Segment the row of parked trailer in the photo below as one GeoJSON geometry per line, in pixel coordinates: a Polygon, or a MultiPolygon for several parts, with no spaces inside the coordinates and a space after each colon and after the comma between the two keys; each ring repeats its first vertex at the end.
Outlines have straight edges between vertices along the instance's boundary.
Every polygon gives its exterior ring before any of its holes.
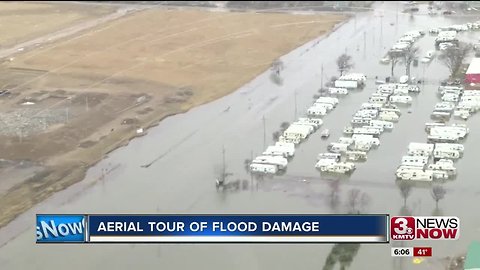
{"type": "Polygon", "coordinates": [[[402,157],[401,164],[396,171],[396,177],[401,180],[422,181],[445,180],[454,177],[458,173],[453,162],[463,156],[464,147],[462,144],[452,143],[421,143],[411,142],[408,147],[407,155],[402,157]]]}
{"type": "Polygon", "coordinates": [[[354,115],[351,121],[351,125],[344,128],[344,136],[339,138],[337,142],[330,143],[327,149],[329,153],[320,153],[317,158],[316,168],[322,172],[339,173],[351,173],[356,169],[355,162],[363,161],[367,161],[367,153],[372,149],[380,146],[379,136],[386,130],[392,130],[394,126],[394,122],[398,121],[402,111],[393,103],[410,104],[413,98],[408,94],[411,92],[419,92],[419,87],[414,85],[390,83],[388,84],[382,84],[377,86],[377,91],[371,95],[368,103],[363,103],[360,108],[354,115]]]}
{"type": "MultiPolygon", "coordinates": [[[[427,143],[417,143],[413,142],[409,144],[407,155],[402,157],[401,165],[397,169],[396,174],[397,178],[403,180],[423,181],[444,180],[454,177],[457,173],[454,162],[463,156],[464,147],[460,142],[466,138],[469,133],[469,128],[464,124],[454,124],[448,125],[444,123],[450,119],[452,112],[457,111],[456,106],[459,101],[467,100],[464,95],[467,91],[458,86],[440,86],[437,91],[443,101],[436,104],[431,118],[441,118],[444,122],[425,123],[425,130],[428,134],[427,143]]],[[[461,117],[465,119],[469,117],[461,117]]]]}
{"type": "MultiPolygon", "coordinates": [[[[306,139],[323,125],[323,121],[321,118],[333,110],[339,104],[339,99],[335,97],[325,97],[319,97],[307,111],[307,116],[301,117],[295,122],[288,126],[275,144],[270,146],[259,156],[252,160],[250,166],[250,170],[255,173],[275,174],[279,171],[287,169],[288,162],[295,154],[295,147],[306,139]]],[[[350,89],[356,88],[360,85],[365,84],[366,76],[362,74],[354,73],[343,75],[339,80],[346,82],[355,82],[355,87],[343,88],[330,88],[331,95],[346,95],[350,89]]]]}
{"type": "Polygon", "coordinates": [[[415,42],[425,35],[425,32],[420,30],[416,30],[414,31],[410,31],[403,34],[399,39],[392,47],[389,52],[394,54],[401,55],[408,51],[414,44],[415,42]]]}

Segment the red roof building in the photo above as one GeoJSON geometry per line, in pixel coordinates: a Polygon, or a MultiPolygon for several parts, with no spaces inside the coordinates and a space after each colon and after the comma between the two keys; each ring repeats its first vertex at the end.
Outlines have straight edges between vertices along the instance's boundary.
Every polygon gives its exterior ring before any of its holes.
{"type": "Polygon", "coordinates": [[[472,87],[477,88],[475,87],[480,87],[480,58],[473,58],[466,72],[465,79],[465,83],[467,87],[472,87]]]}

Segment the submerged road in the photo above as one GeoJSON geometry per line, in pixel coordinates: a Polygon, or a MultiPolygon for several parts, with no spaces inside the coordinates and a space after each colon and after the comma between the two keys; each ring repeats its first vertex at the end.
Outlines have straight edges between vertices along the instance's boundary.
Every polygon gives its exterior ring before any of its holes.
{"type": "MultiPolygon", "coordinates": [[[[269,70],[230,95],[182,114],[167,118],[149,131],[148,135],[134,140],[127,146],[114,151],[104,160],[89,170],[85,180],[53,196],[21,216],[0,231],[0,263],[1,269],[222,269],[321,269],[333,245],[67,245],[34,245],[34,213],[336,213],[345,212],[348,191],[356,187],[370,196],[365,212],[399,214],[404,202],[395,186],[394,172],[410,141],[426,142],[425,124],[437,100],[436,91],[439,81],[447,77],[448,70],[436,60],[427,67],[413,68],[412,74],[427,79],[421,93],[415,97],[409,113],[405,110],[392,132],[382,134],[380,147],[370,152],[366,163],[360,163],[350,179],[341,179],[339,207],[334,208],[328,203],[329,187],[314,168],[317,153],[325,151],[328,143],[337,139],[353,114],[375,89],[373,78],[377,75],[383,78],[389,75],[390,67],[379,64],[379,60],[399,37],[408,30],[425,29],[462,22],[459,18],[398,15],[398,25],[396,16],[379,16],[383,10],[396,10],[395,3],[384,3],[374,11],[360,14],[326,37],[320,37],[282,57],[285,67],[281,74],[284,83],[280,86],[272,82],[269,70]],[[222,146],[226,149],[227,171],[232,173],[234,179],[250,179],[244,168],[244,160],[262,152],[265,146],[262,117],[265,117],[266,143],[272,143],[272,134],[285,121],[290,122],[305,113],[321,83],[320,73],[323,64],[325,78],[337,75],[335,60],[344,51],[353,56],[355,71],[366,73],[370,79],[365,89],[343,98],[337,108],[325,118],[325,126],[331,133],[329,140],[321,140],[318,132],[300,145],[284,176],[265,179],[238,193],[217,193],[213,182],[222,162],[222,146]],[[102,176],[106,168],[109,173],[102,176]]],[[[440,203],[442,214],[459,216],[462,221],[461,240],[452,242],[442,241],[430,243],[416,242],[415,245],[433,246],[434,258],[413,266],[411,259],[393,260],[390,256],[390,245],[362,245],[350,265],[350,269],[438,269],[443,262],[441,258],[463,252],[471,240],[480,238],[480,218],[472,207],[480,200],[480,183],[476,176],[476,151],[480,146],[480,117],[474,116],[467,123],[472,131],[465,143],[465,155],[457,164],[458,178],[446,184],[447,195],[440,203]]],[[[418,186],[407,200],[407,206],[414,215],[431,215],[435,205],[428,188],[418,186]]],[[[433,37],[427,35],[418,42],[422,54],[433,48],[433,37]]],[[[479,33],[463,33],[462,38],[473,40],[479,38],[479,33]]],[[[404,74],[404,67],[400,65],[396,68],[396,74],[404,74]]]]}

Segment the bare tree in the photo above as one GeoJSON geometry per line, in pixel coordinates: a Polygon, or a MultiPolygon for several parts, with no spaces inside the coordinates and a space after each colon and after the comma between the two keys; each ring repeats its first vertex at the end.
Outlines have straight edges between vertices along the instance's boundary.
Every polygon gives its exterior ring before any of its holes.
{"type": "Polygon", "coordinates": [[[290,126],[290,123],[288,122],[282,122],[280,126],[281,130],[284,131],[290,126]]]}
{"type": "Polygon", "coordinates": [[[358,189],[353,189],[349,191],[348,196],[347,206],[348,206],[350,212],[352,213],[356,212],[357,206],[359,202],[360,196],[361,191],[358,189]]]}
{"type": "Polygon", "coordinates": [[[435,200],[436,204],[436,208],[438,208],[438,204],[440,200],[441,200],[445,197],[446,191],[444,187],[440,185],[436,185],[434,186],[433,187],[431,193],[433,199],[435,200]]]}
{"type": "Polygon", "coordinates": [[[250,169],[250,165],[252,162],[252,160],[250,159],[245,159],[244,162],[244,168],[247,173],[251,173],[250,169]]]}
{"type": "Polygon", "coordinates": [[[406,204],[407,200],[411,193],[412,187],[410,183],[405,181],[401,181],[399,185],[399,190],[400,188],[401,195],[404,201],[404,207],[406,207],[406,204]]]}
{"type": "Polygon", "coordinates": [[[391,77],[394,77],[394,71],[395,67],[401,59],[401,58],[398,54],[393,52],[389,52],[390,61],[391,67],[391,77]]]}
{"type": "Polygon", "coordinates": [[[276,141],[278,140],[281,135],[281,132],[277,131],[275,131],[272,135],[273,140],[276,141]]]}
{"type": "Polygon", "coordinates": [[[449,47],[440,54],[439,58],[445,66],[449,69],[450,73],[450,77],[454,77],[455,75],[459,70],[463,62],[463,61],[471,48],[471,47],[472,46],[461,43],[458,47],[453,46],[449,47]]]}
{"type": "Polygon", "coordinates": [[[329,199],[330,207],[335,210],[337,207],[339,203],[340,199],[339,200],[340,181],[338,180],[334,180],[329,183],[330,190],[329,199]]]}
{"type": "Polygon", "coordinates": [[[341,77],[344,73],[345,72],[349,70],[354,66],[352,62],[352,58],[351,56],[346,54],[341,54],[337,59],[337,66],[340,73],[340,75],[341,77]]]}
{"type": "Polygon", "coordinates": [[[405,61],[406,70],[406,74],[409,78],[410,76],[411,64],[418,56],[418,51],[419,51],[418,47],[414,46],[411,46],[405,53],[404,59],[405,61]]]}

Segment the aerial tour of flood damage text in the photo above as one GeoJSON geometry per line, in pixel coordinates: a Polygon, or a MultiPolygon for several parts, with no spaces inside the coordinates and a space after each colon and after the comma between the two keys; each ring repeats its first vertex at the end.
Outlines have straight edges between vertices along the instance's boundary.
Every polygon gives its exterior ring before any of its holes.
{"type": "Polygon", "coordinates": [[[480,1],[44,1],[0,1],[0,270],[49,269],[243,269],[479,270],[480,266],[480,186],[476,169],[480,138],[480,44],[480,1]]]}

